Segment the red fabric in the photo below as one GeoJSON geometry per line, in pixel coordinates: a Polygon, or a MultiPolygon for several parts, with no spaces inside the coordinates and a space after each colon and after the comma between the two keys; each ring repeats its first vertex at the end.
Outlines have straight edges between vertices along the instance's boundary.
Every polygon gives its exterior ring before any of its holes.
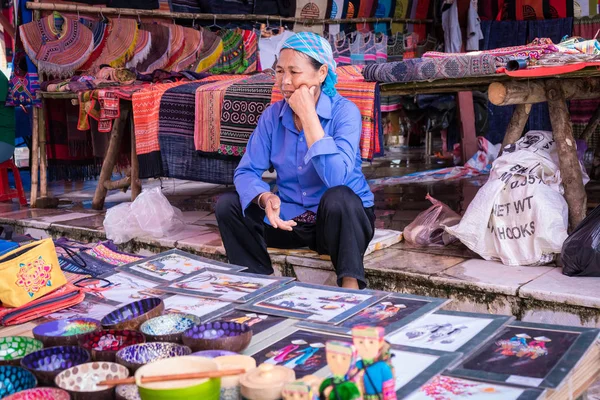
{"type": "Polygon", "coordinates": [[[516,0],[516,20],[520,21],[523,20],[529,20],[544,19],[544,4],[543,0],[516,0]]]}
{"type": "MultiPolygon", "coordinates": [[[[417,7],[416,15],[415,19],[427,19],[430,4],[430,0],[419,0],[417,7]]],[[[427,36],[427,24],[414,24],[414,32],[417,36],[418,40],[421,41],[425,40],[427,36]]]]}
{"type": "MultiPolygon", "coordinates": [[[[6,58],[8,63],[12,62],[14,49],[14,42],[10,35],[6,32],[3,32],[6,51],[6,58]]],[[[12,6],[2,10],[2,14],[7,18],[10,23],[14,26],[14,7],[12,6]]],[[[4,101],[4,99],[1,100],[4,101]]]]}
{"type": "Polygon", "coordinates": [[[577,71],[583,69],[587,67],[600,67],[600,62],[594,62],[592,63],[583,63],[571,64],[556,66],[543,67],[523,69],[524,70],[509,71],[505,71],[506,74],[513,77],[541,77],[557,75],[569,73],[577,71]]]}
{"type": "Polygon", "coordinates": [[[574,13],[574,7],[573,0],[546,0],[546,9],[547,11],[545,17],[547,19],[553,19],[562,18],[573,17],[574,13]]]}

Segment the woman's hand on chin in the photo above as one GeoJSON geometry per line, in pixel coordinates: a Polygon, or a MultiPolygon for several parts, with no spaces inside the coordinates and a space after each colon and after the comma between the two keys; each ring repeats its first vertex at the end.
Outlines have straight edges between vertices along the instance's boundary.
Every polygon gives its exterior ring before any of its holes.
{"type": "Polygon", "coordinates": [[[270,194],[267,198],[263,200],[265,203],[264,208],[268,219],[272,227],[288,231],[292,231],[293,227],[297,225],[296,221],[291,220],[289,221],[285,221],[280,218],[280,213],[281,201],[279,197],[274,194],[270,194]]]}
{"type": "Polygon", "coordinates": [[[305,117],[311,116],[311,113],[316,114],[317,90],[318,90],[316,86],[311,86],[310,88],[306,85],[301,85],[290,97],[287,102],[294,112],[301,120],[305,117]]]}

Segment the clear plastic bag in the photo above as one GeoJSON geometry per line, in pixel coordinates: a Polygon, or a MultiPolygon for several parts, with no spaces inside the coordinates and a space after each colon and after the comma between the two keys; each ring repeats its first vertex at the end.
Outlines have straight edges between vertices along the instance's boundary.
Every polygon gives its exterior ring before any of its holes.
{"type": "Polygon", "coordinates": [[[433,205],[429,208],[417,216],[413,222],[406,227],[403,233],[405,240],[410,243],[425,246],[445,246],[457,240],[455,237],[445,232],[444,227],[449,226],[454,226],[460,222],[461,216],[452,210],[445,204],[433,198],[428,194],[426,197],[433,205]]]}
{"type": "Polygon", "coordinates": [[[594,209],[577,227],[565,241],[562,248],[561,256],[563,267],[563,274],[569,276],[581,276],[600,277],[600,206],[594,209]]]}
{"type": "Polygon", "coordinates": [[[159,187],[143,191],[133,203],[124,203],[112,208],[107,212],[104,223],[105,231],[108,239],[113,240],[116,244],[124,243],[134,238],[148,235],[156,238],[160,238],[166,236],[171,233],[184,228],[185,224],[182,212],[178,209],[172,206],[159,187]]]}

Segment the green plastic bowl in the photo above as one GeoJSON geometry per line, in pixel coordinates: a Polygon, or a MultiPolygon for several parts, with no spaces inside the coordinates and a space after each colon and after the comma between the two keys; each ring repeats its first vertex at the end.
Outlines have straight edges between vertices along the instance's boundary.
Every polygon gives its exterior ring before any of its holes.
{"type": "Polygon", "coordinates": [[[161,375],[165,375],[165,371],[176,371],[177,374],[218,370],[218,365],[214,360],[202,357],[192,356],[181,356],[172,358],[159,360],[146,365],[138,369],[135,374],[136,383],[142,400],[188,400],[192,399],[213,400],[219,400],[221,383],[219,378],[213,379],[204,379],[184,380],[141,384],[141,377],[161,375]]]}

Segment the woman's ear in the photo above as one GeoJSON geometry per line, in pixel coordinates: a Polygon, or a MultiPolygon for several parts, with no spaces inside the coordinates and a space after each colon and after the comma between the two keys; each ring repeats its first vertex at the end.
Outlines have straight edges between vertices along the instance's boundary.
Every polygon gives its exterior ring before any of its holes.
{"type": "Polygon", "coordinates": [[[324,64],[320,67],[319,72],[319,77],[320,83],[323,83],[327,76],[328,72],[328,66],[324,64]]]}

